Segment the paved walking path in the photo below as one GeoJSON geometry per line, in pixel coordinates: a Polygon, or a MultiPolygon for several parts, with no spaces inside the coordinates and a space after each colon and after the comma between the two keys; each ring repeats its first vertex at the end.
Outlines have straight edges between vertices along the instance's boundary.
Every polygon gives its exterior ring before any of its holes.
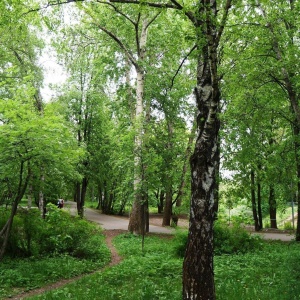
{"type": "Polygon", "coordinates": [[[252,235],[256,235],[260,236],[264,239],[269,240],[277,240],[284,241],[286,242],[291,241],[295,239],[295,235],[293,234],[284,233],[278,232],[279,233],[271,232],[254,232],[256,233],[251,233],[252,235]]]}
{"type": "MultiPolygon", "coordinates": [[[[128,230],[128,226],[129,220],[127,217],[115,216],[107,215],[103,214],[96,210],[95,209],[85,208],[84,211],[84,216],[89,220],[99,224],[103,229],[108,230],[128,230]]],[[[152,233],[165,233],[170,234],[174,232],[174,229],[166,227],[163,227],[151,225],[149,227],[149,231],[152,233]]],[[[69,209],[72,215],[76,215],[77,213],[76,207],[76,203],[71,201],[66,201],[64,207],[64,209],[69,209]]]]}
{"type": "MultiPolygon", "coordinates": [[[[99,224],[103,229],[108,230],[123,230],[127,231],[128,227],[129,219],[126,217],[106,215],[101,213],[97,210],[88,208],[85,208],[84,214],[87,219],[94,222],[99,224]]],[[[291,241],[295,238],[294,234],[291,234],[279,232],[253,232],[250,234],[262,236],[262,238],[272,240],[291,241]]],[[[152,233],[164,233],[171,234],[175,232],[173,228],[150,225],[148,230],[152,233]]],[[[69,209],[71,214],[76,215],[77,213],[76,207],[76,203],[71,201],[66,201],[64,208],[68,210],[69,209]]]]}

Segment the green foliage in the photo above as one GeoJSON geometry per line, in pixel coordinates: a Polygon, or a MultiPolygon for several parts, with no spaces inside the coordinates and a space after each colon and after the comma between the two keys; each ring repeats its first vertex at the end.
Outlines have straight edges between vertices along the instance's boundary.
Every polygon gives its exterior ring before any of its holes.
{"type": "MultiPolygon", "coordinates": [[[[177,300],[182,299],[181,290],[182,260],[174,255],[174,247],[177,243],[177,239],[147,236],[145,242],[145,251],[141,252],[141,237],[126,234],[118,236],[114,241],[119,253],[123,255],[123,260],[120,264],[79,280],[58,289],[50,291],[38,296],[33,297],[29,299],[98,299],[113,300],[117,299],[132,300],[156,300],[172,299],[177,300]]],[[[290,244],[289,243],[264,243],[263,249],[249,253],[233,255],[215,256],[215,276],[217,300],[250,300],[254,299],[267,300],[299,300],[300,288],[298,284],[300,269],[298,262],[300,258],[299,244],[295,243],[290,244]]]]}
{"type": "Polygon", "coordinates": [[[236,225],[229,227],[222,223],[216,222],[214,228],[214,250],[216,255],[227,254],[240,253],[244,253],[258,249],[260,249],[262,245],[262,242],[260,238],[256,236],[253,236],[248,232],[244,229],[238,225],[236,225]]]}
{"type": "Polygon", "coordinates": [[[10,296],[13,292],[16,293],[21,290],[29,290],[38,288],[48,283],[55,282],[61,279],[70,278],[82,274],[87,273],[104,266],[108,262],[107,257],[101,257],[104,259],[99,259],[96,261],[91,262],[90,260],[80,259],[80,260],[70,256],[64,255],[53,257],[13,259],[6,258],[1,262],[0,277],[0,299],[10,296]]]}
{"type": "MultiPolygon", "coordinates": [[[[35,209],[29,211],[25,210],[20,210],[17,214],[14,220],[13,227],[9,241],[8,254],[1,263],[0,276],[0,299],[4,296],[9,296],[13,289],[15,294],[20,290],[37,288],[47,283],[57,281],[62,278],[70,278],[80,274],[86,273],[102,267],[110,260],[110,253],[104,242],[104,237],[98,227],[84,220],[72,217],[66,212],[57,208],[50,203],[45,221],[40,216],[40,212],[35,209]],[[31,256],[25,259],[24,256],[31,256]]],[[[8,216],[9,210],[0,209],[0,226],[4,223],[8,216]]]]}
{"type": "Polygon", "coordinates": [[[94,260],[108,260],[109,254],[103,240],[104,238],[102,234],[101,229],[84,220],[70,216],[68,212],[58,209],[54,204],[49,204],[47,207],[48,210],[45,221],[40,216],[40,212],[34,209],[29,211],[25,210],[20,211],[16,216],[14,220],[13,227],[9,240],[7,254],[13,257],[24,256],[36,256],[40,255],[47,256],[53,256],[70,255],[79,258],[94,260]]]}
{"type": "Polygon", "coordinates": [[[180,299],[181,289],[181,272],[182,264],[181,260],[172,256],[172,239],[168,238],[150,236],[145,238],[145,252],[142,252],[141,245],[141,237],[127,234],[118,236],[114,241],[119,253],[125,258],[120,264],[97,274],[83,278],[79,281],[68,285],[63,288],[46,293],[34,299],[66,299],[70,298],[83,299],[98,299],[113,300],[117,299],[132,300],[138,299],[149,300],[157,300],[180,299]]]}
{"type": "MultiPolygon", "coordinates": [[[[215,222],[214,229],[214,251],[215,255],[245,253],[259,249],[262,247],[262,243],[261,239],[257,236],[253,236],[248,232],[244,229],[238,225],[233,226],[229,226],[220,222],[215,222]]],[[[176,254],[180,257],[184,256],[187,240],[188,236],[186,231],[177,231],[175,239],[176,243],[175,250],[176,254]]]]}
{"type": "Polygon", "coordinates": [[[287,221],[285,222],[284,223],[284,229],[287,230],[293,230],[294,229],[291,221],[287,221]]]}
{"type": "Polygon", "coordinates": [[[215,258],[215,277],[218,299],[223,300],[237,300],[241,299],[246,300],[255,299],[268,300],[272,299],[281,300],[299,299],[300,291],[298,283],[300,271],[299,264],[295,262],[299,259],[299,245],[295,244],[291,244],[277,243],[273,242],[264,246],[263,251],[248,253],[243,255],[225,256],[220,256],[215,258]]]}

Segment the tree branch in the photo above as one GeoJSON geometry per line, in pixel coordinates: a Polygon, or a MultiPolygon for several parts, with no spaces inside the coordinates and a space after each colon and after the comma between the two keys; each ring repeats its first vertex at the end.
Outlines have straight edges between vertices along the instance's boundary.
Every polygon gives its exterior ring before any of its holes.
{"type": "MultiPolygon", "coordinates": [[[[108,2],[119,3],[136,4],[140,4],[147,5],[151,7],[162,8],[169,8],[178,9],[178,7],[172,4],[164,3],[159,3],[143,1],[135,0],[107,0],[108,2]]],[[[171,2],[173,2],[172,0],[171,2]]]]}
{"type": "Polygon", "coordinates": [[[178,68],[175,74],[172,79],[171,84],[169,89],[171,90],[173,88],[174,82],[174,81],[180,70],[186,60],[197,47],[197,45],[194,45],[192,48],[184,58],[178,68]]]}
{"type": "Polygon", "coordinates": [[[106,4],[112,7],[115,11],[126,19],[135,26],[136,25],[136,21],[135,23],[131,18],[121,11],[114,5],[111,3],[106,2],[108,1],[104,1],[96,0],[96,2],[102,4],[106,4]]]}
{"type": "Polygon", "coordinates": [[[59,0],[56,0],[52,1],[47,1],[49,2],[45,5],[40,7],[34,8],[29,9],[28,11],[22,14],[22,16],[26,15],[32,12],[37,12],[41,10],[46,9],[50,7],[55,6],[62,5],[74,2],[84,2],[87,0],[69,0],[63,1],[59,0]]]}
{"type": "Polygon", "coordinates": [[[150,20],[146,26],[146,29],[153,23],[160,14],[160,12],[158,13],[150,20]]]}
{"type": "Polygon", "coordinates": [[[123,50],[130,61],[137,69],[138,67],[138,65],[136,61],[131,53],[118,37],[113,33],[104,27],[100,25],[93,23],[94,25],[104,32],[114,40],[120,47],[123,50]]]}
{"type": "Polygon", "coordinates": [[[221,22],[221,24],[218,31],[216,39],[216,44],[218,45],[220,41],[220,39],[223,33],[228,16],[229,10],[231,8],[231,4],[232,0],[227,0],[224,10],[224,12],[221,22]]]}

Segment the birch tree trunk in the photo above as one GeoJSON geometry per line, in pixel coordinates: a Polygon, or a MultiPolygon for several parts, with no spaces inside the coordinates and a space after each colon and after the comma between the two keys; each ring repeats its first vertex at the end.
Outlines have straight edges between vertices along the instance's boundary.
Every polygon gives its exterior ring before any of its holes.
{"type": "Polygon", "coordinates": [[[197,79],[197,86],[195,90],[196,101],[199,112],[197,119],[198,135],[196,140],[194,152],[190,159],[191,169],[191,189],[192,193],[191,198],[189,234],[183,266],[183,299],[201,299],[206,300],[215,299],[214,275],[213,270],[213,232],[214,210],[214,192],[216,185],[216,169],[218,165],[218,152],[217,154],[218,144],[219,121],[217,115],[220,98],[217,75],[216,49],[210,48],[207,43],[201,50],[201,55],[198,60],[197,79]]]}
{"type": "Polygon", "coordinates": [[[142,151],[143,129],[143,103],[144,93],[145,75],[145,71],[143,67],[143,62],[145,58],[146,50],[147,36],[148,28],[148,24],[145,18],[142,23],[141,35],[140,36],[138,64],[135,66],[137,74],[136,98],[135,119],[135,127],[136,131],[134,145],[134,194],[135,196],[130,217],[128,228],[129,231],[135,234],[143,234],[146,228],[144,220],[145,208],[143,204],[142,187],[142,151]]]}
{"type": "Polygon", "coordinates": [[[231,2],[227,0],[221,24],[217,31],[216,22],[218,12],[216,0],[203,0],[199,1],[198,10],[195,15],[194,23],[198,37],[198,45],[197,84],[195,90],[196,102],[198,110],[197,124],[198,132],[194,152],[190,159],[191,171],[191,198],[189,231],[186,251],[183,266],[183,291],[182,298],[185,300],[212,300],[216,299],[215,291],[213,265],[213,227],[215,211],[215,206],[214,201],[216,185],[216,177],[219,165],[219,137],[220,121],[218,117],[220,102],[220,94],[218,72],[217,68],[219,59],[217,51],[220,39],[224,28],[231,2]]]}

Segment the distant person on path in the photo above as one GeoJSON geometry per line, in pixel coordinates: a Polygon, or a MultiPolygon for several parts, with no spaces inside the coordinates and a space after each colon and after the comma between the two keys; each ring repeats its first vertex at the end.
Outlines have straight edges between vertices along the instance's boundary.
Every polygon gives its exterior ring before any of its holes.
{"type": "Polygon", "coordinates": [[[63,208],[64,204],[64,200],[62,199],[58,199],[57,207],[59,208],[63,208]]]}

